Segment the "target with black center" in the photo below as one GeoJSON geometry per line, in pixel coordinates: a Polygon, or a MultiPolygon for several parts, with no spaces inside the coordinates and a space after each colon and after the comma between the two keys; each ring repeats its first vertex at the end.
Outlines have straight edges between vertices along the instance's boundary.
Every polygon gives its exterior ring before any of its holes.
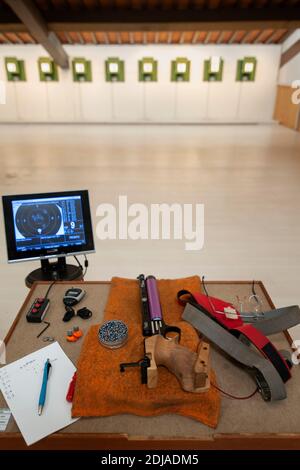
{"type": "Polygon", "coordinates": [[[33,205],[25,204],[21,205],[17,210],[15,219],[18,230],[25,238],[29,237],[44,236],[52,236],[57,234],[61,226],[62,220],[61,212],[58,206],[52,203],[53,204],[31,204],[33,205]]]}

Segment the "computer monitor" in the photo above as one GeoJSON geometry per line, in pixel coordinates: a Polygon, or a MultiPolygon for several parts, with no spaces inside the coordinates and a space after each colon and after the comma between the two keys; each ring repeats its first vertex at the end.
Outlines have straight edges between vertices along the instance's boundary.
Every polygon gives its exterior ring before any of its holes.
{"type": "Polygon", "coordinates": [[[27,276],[26,283],[30,285],[36,280],[71,280],[79,278],[80,267],[66,264],[66,256],[91,253],[95,251],[94,245],[88,190],[36,194],[14,195],[2,196],[7,248],[8,262],[14,262],[40,259],[42,265],[40,269],[34,271],[27,276]],[[49,262],[50,258],[57,258],[57,262],[49,262]]]}

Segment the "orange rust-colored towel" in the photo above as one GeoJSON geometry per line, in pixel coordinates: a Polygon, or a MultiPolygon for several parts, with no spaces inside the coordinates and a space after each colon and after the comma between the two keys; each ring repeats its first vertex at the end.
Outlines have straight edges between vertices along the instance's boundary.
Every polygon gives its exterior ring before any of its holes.
{"type": "MultiPolygon", "coordinates": [[[[146,385],[141,385],[140,368],[127,368],[125,373],[120,373],[119,366],[120,362],[134,362],[140,360],[143,356],[143,339],[141,331],[141,311],[138,281],[114,277],[105,311],[104,320],[119,319],[128,324],[129,338],[125,346],[114,350],[108,349],[100,345],[98,338],[99,325],[92,326],[88,332],[84,341],[78,363],[77,380],[72,410],[73,417],[82,417],[109,416],[128,413],[143,416],[155,416],[165,414],[174,413],[193,418],[211,427],[216,427],[218,422],[220,407],[220,397],[218,391],[212,386],[208,392],[197,394],[185,392],[181,389],[176,377],[163,367],[158,370],[158,386],[154,389],[148,389],[146,385]]],[[[181,289],[192,291],[200,291],[200,280],[198,276],[172,280],[158,280],[158,286],[164,319],[167,324],[180,326],[182,332],[181,341],[182,345],[196,351],[199,340],[197,333],[189,324],[181,320],[183,307],[179,305],[176,299],[177,292],[181,289]]]]}

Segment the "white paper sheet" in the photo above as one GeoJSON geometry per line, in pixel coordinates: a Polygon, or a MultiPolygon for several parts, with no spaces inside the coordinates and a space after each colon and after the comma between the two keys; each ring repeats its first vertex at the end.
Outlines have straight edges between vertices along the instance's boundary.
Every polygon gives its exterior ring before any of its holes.
{"type": "Polygon", "coordinates": [[[0,369],[0,389],[5,399],[24,438],[27,445],[31,445],[50,434],[60,429],[69,425],[78,419],[71,419],[71,404],[66,401],[66,396],[69,384],[76,369],[57,342],[55,342],[0,369]],[[38,403],[43,377],[44,364],[49,357],[52,366],[48,380],[46,400],[42,415],[38,416],[38,403]]]}

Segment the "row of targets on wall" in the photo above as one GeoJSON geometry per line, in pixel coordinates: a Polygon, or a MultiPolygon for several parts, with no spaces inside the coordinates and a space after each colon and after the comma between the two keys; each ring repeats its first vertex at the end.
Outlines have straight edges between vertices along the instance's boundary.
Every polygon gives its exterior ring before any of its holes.
{"type": "MultiPolygon", "coordinates": [[[[108,82],[125,82],[125,65],[124,61],[116,57],[110,57],[105,62],[105,80],[108,82]]],[[[158,81],[158,61],[150,57],[142,58],[138,63],[138,80],[141,82],[154,82],[158,81]]],[[[171,62],[171,82],[190,82],[191,62],[187,58],[179,57],[171,62]]],[[[209,59],[204,61],[204,69],[203,80],[221,82],[223,78],[224,60],[218,56],[214,56],[209,59]]],[[[256,70],[257,62],[255,57],[245,57],[237,61],[236,77],[236,81],[255,81],[256,70]]],[[[72,61],[72,69],[73,81],[78,82],[92,82],[92,68],[91,61],[84,58],[74,58],[72,61]]],[[[5,60],[6,71],[8,81],[26,81],[25,62],[14,57],[7,57],[5,60]]],[[[58,67],[53,60],[47,57],[42,57],[38,59],[38,68],[40,81],[59,81],[58,67]]]]}

